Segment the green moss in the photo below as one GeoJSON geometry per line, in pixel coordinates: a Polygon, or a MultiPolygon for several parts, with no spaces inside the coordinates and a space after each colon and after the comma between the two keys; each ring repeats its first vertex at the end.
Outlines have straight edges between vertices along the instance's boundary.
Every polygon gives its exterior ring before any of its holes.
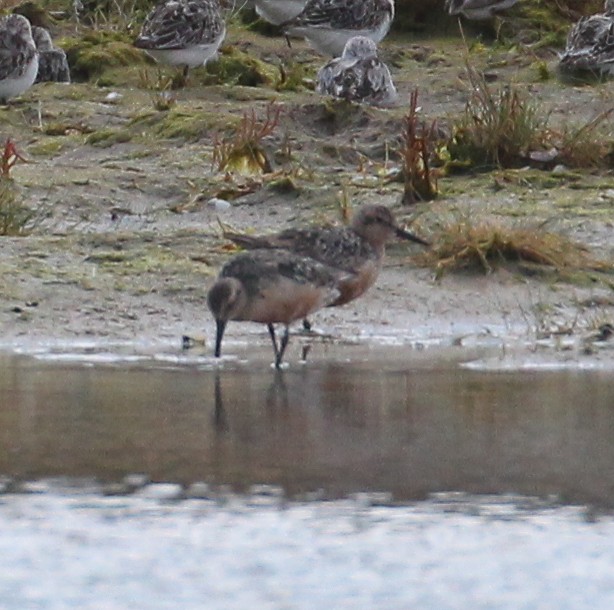
{"type": "Polygon", "coordinates": [[[65,50],[70,67],[72,79],[76,81],[86,81],[96,77],[100,77],[107,69],[130,66],[145,63],[149,61],[144,53],[132,46],[132,40],[122,33],[109,31],[89,31],[79,38],[66,38],[59,40],[57,44],[65,50]]]}
{"type": "Polygon", "coordinates": [[[279,96],[276,92],[266,89],[250,87],[236,86],[230,86],[222,87],[221,94],[227,99],[231,101],[247,102],[252,101],[271,101],[279,99],[279,96]]]}
{"type": "Polygon", "coordinates": [[[292,62],[279,68],[278,81],[276,87],[276,91],[300,91],[306,89],[305,84],[307,80],[307,71],[305,65],[297,62],[292,62]]]}
{"type": "Polygon", "coordinates": [[[45,125],[42,130],[45,135],[54,136],[62,136],[66,135],[67,131],[71,126],[67,124],[62,122],[53,122],[45,125]]]}
{"type": "Polygon", "coordinates": [[[205,80],[205,84],[227,84],[253,87],[274,85],[279,80],[279,72],[277,68],[231,46],[222,47],[218,60],[207,63],[206,68],[207,76],[205,80]]]}
{"type": "Polygon", "coordinates": [[[121,143],[130,141],[134,135],[125,129],[102,129],[89,134],[85,142],[90,145],[104,148],[109,147],[117,143],[121,143]]]}
{"type": "Polygon", "coordinates": [[[567,35],[572,21],[570,14],[590,15],[603,9],[603,0],[560,0],[556,2],[545,0],[525,0],[514,7],[512,14],[518,17],[517,25],[510,21],[509,27],[513,30],[521,28],[526,32],[534,32],[535,43],[531,47],[564,47],[567,35]]]}
{"type": "Polygon", "coordinates": [[[551,78],[551,74],[548,67],[547,63],[544,61],[537,61],[532,64],[532,67],[536,75],[536,79],[540,82],[545,82],[551,78]]]}
{"type": "Polygon", "coordinates": [[[53,156],[63,149],[66,143],[62,139],[56,138],[46,138],[46,139],[33,143],[28,146],[28,153],[35,156],[49,157],[53,156]]]}
{"type": "Polygon", "coordinates": [[[37,84],[39,95],[43,94],[47,97],[51,97],[55,100],[67,100],[72,101],[91,100],[93,93],[91,86],[85,84],[73,83],[68,86],[64,84],[44,83],[40,85],[37,84]]]}
{"type": "Polygon", "coordinates": [[[272,24],[263,19],[259,18],[255,10],[251,8],[241,11],[239,15],[240,23],[244,25],[247,30],[266,36],[271,37],[279,36],[282,34],[280,27],[272,24]]]}
{"type": "MultiPolygon", "coordinates": [[[[24,118],[22,112],[18,110],[16,106],[0,106],[0,123],[5,130],[8,126],[20,128],[23,127],[24,118]]],[[[0,144],[4,144],[4,139],[3,137],[0,144]]]]}
{"type": "Polygon", "coordinates": [[[156,136],[164,138],[181,138],[187,140],[196,140],[201,138],[210,136],[212,130],[218,130],[223,123],[224,128],[235,125],[240,121],[235,117],[231,117],[215,113],[205,112],[201,110],[188,110],[181,108],[173,108],[169,111],[159,113],[158,119],[161,119],[153,126],[153,132],[156,136]]]}

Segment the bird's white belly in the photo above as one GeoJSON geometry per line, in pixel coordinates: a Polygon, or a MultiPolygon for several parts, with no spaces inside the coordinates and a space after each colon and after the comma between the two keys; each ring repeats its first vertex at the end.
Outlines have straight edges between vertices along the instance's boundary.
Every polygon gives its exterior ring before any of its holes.
{"type": "Polygon", "coordinates": [[[1,81],[0,82],[0,99],[6,99],[17,96],[26,91],[35,81],[38,71],[38,54],[36,54],[34,58],[30,63],[25,71],[21,76],[14,78],[7,78],[1,81]]]}

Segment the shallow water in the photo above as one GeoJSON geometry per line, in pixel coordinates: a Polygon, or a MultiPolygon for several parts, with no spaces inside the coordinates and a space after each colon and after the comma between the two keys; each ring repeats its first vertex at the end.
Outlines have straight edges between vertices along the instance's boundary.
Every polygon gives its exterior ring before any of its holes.
{"type": "Polygon", "coordinates": [[[611,545],[614,523],[610,518],[588,524],[581,509],[529,506],[513,498],[444,497],[407,506],[372,506],[361,500],[280,504],[230,498],[225,504],[204,500],[186,500],[176,504],[155,499],[155,490],[148,487],[130,497],[102,497],[94,492],[43,484],[37,494],[0,496],[0,607],[7,610],[58,610],[68,608],[84,610],[170,609],[271,610],[338,608],[356,610],[431,608],[439,610],[535,610],[609,610],[614,604],[614,552],[611,545]]]}
{"type": "Polygon", "coordinates": [[[395,500],[422,499],[432,492],[513,493],[558,497],[563,501],[614,507],[614,376],[603,370],[495,371],[466,366],[466,362],[488,362],[484,355],[463,350],[418,350],[406,347],[335,346],[316,354],[306,365],[293,361],[288,370],[272,371],[269,350],[232,351],[248,359],[228,358],[218,367],[206,353],[161,350],[153,353],[88,350],[66,352],[42,351],[35,356],[3,356],[0,366],[0,472],[22,480],[53,476],[88,477],[112,483],[131,473],[144,473],[153,480],[187,484],[199,481],[241,489],[261,483],[281,486],[291,498],[318,491],[325,498],[338,498],[357,491],[390,492],[395,500]]]}
{"type": "Polygon", "coordinates": [[[444,350],[403,346],[315,346],[307,364],[293,360],[288,370],[271,370],[269,349],[233,345],[220,365],[205,352],[176,350],[172,347],[97,346],[85,345],[31,348],[26,355],[0,354],[0,563],[0,610],[99,609],[298,609],[335,608],[405,610],[409,608],[485,609],[608,610],[614,606],[614,517],[614,377],[607,366],[577,368],[541,361],[532,370],[492,346],[444,350]]]}

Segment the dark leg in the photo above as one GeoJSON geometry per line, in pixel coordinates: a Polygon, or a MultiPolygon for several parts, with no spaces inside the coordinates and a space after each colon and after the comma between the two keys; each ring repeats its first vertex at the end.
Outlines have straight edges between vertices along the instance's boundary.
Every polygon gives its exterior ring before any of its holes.
{"type": "Polygon", "coordinates": [[[307,318],[305,318],[302,323],[302,324],[304,331],[309,332],[311,332],[312,328],[312,326],[310,322],[307,318]]]}
{"type": "Polygon", "coordinates": [[[279,351],[276,358],[275,366],[277,369],[281,368],[281,364],[283,357],[285,351],[289,341],[289,327],[286,325],[284,333],[281,340],[279,351]]]}
{"type": "Polygon", "coordinates": [[[219,319],[216,322],[216,334],[215,357],[219,358],[221,354],[221,349],[222,341],[227,321],[219,319]]]}
{"type": "Polygon", "coordinates": [[[189,70],[188,66],[184,66],[181,72],[175,72],[172,78],[170,86],[172,90],[176,90],[185,88],[187,84],[188,80],[188,74],[189,70]]]}
{"type": "Polygon", "coordinates": [[[274,328],[273,324],[268,324],[267,326],[272,341],[275,357],[275,361],[277,362],[279,351],[278,347],[274,328]]]}

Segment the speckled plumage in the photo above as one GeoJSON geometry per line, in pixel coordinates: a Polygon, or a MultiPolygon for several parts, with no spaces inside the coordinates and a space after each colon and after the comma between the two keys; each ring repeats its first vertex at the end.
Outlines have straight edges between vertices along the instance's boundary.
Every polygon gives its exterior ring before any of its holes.
{"type": "Polygon", "coordinates": [[[144,50],[158,61],[169,64],[191,68],[202,65],[216,53],[224,38],[226,30],[218,0],[165,0],[154,7],[143,24],[140,35],[135,41],[135,46],[144,50]]]}
{"type": "Polygon", "coordinates": [[[426,241],[400,228],[396,223],[391,211],[384,205],[364,205],[355,214],[349,227],[320,227],[301,229],[290,229],[268,236],[252,236],[226,232],[225,236],[244,248],[260,248],[285,249],[302,256],[314,259],[328,266],[342,271],[346,274],[339,282],[340,296],[329,305],[342,305],[360,296],[370,288],[376,280],[380,270],[385,252],[385,244],[394,236],[427,245],[426,241]]]}
{"type": "Polygon", "coordinates": [[[38,68],[38,53],[32,35],[30,23],[24,16],[13,14],[0,18],[0,101],[6,102],[9,98],[19,95],[27,90],[35,81],[38,68]]]}
{"type": "Polygon", "coordinates": [[[32,29],[32,33],[35,44],[39,53],[39,63],[37,75],[35,82],[70,82],[70,71],[65,52],[60,48],[54,46],[50,35],[48,31],[42,27],[34,26],[32,29]]]}
{"type": "Polygon", "coordinates": [[[305,38],[318,52],[335,57],[340,56],[348,40],[355,36],[364,36],[376,42],[380,42],[388,33],[394,16],[394,0],[308,0],[303,11],[294,18],[281,25],[285,32],[289,35],[305,38]]]}
{"type": "Polygon", "coordinates": [[[606,0],[604,7],[605,12],[581,18],[571,29],[568,35],[565,50],[560,56],[559,69],[564,73],[578,73],[587,72],[597,75],[614,76],[614,0],[606,0]]]}
{"type": "Polygon", "coordinates": [[[399,98],[388,67],[378,57],[376,44],[370,39],[363,37],[353,37],[346,43],[342,56],[333,59],[320,69],[317,75],[316,92],[351,101],[363,102],[379,106],[389,106],[394,104],[399,98]]]}
{"type": "Polygon", "coordinates": [[[520,0],[446,0],[445,7],[450,15],[462,15],[466,18],[472,20],[486,20],[494,18],[497,14],[515,5],[520,0]]]}
{"type": "Polygon", "coordinates": [[[262,249],[239,254],[230,259],[222,268],[216,281],[207,293],[208,306],[217,322],[215,356],[220,357],[223,337],[227,322],[231,320],[257,322],[267,324],[275,352],[275,364],[279,369],[289,338],[289,325],[294,322],[333,302],[340,295],[337,286],[341,273],[316,261],[285,250],[262,249]],[[274,327],[275,322],[285,325],[285,331],[279,347],[276,342],[274,327]]]}

